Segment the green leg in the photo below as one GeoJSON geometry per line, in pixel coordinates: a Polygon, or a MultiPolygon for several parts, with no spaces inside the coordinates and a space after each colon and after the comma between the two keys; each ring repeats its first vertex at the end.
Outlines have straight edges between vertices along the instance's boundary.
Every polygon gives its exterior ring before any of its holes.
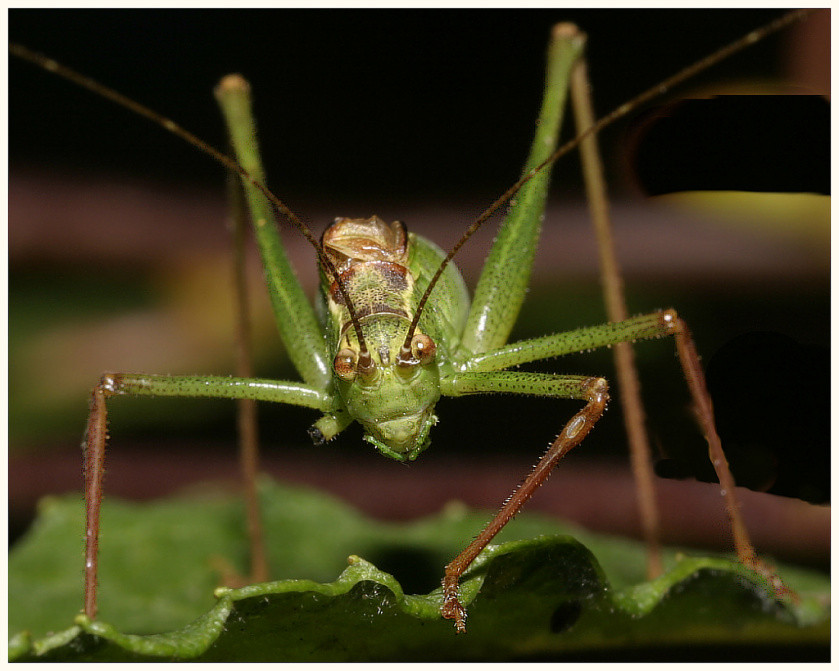
{"type": "MultiPolygon", "coordinates": [[[[549,166],[524,185],[512,201],[507,215],[485,263],[475,294],[462,341],[464,349],[471,353],[479,353],[499,347],[505,343],[516,320],[527,290],[539,237],[551,171],[549,166]]],[[[523,171],[525,176],[551,155],[557,146],[571,68],[583,49],[584,35],[574,29],[573,34],[566,24],[560,24],[554,30],[549,48],[545,92],[531,152],[523,171]]]]}
{"type": "Polygon", "coordinates": [[[512,371],[494,371],[492,372],[462,372],[441,380],[441,392],[447,396],[461,396],[486,393],[501,393],[569,399],[586,399],[589,382],[594,379],[590,376],[561,375],[512,371]]]}
{"type": "Polygon", "coordinates": [[[674,324],[678,318],[674,310],[658,312],[634,317],[621,322],[603,324],[550,335],[514,343],[474,356],[461,363],[463,370],[482,372],[501,370],[525,363],[588,350],[623,342],[632,342],[636,340],[660,337],[673,334],[674,324]]]}
{"type": "MultiPolygon", "coordinates": [[[[285,403],[316,409],[325,413],[320,422],[323,434],[329,438],[348,424],[329,391],[331,384],[331,368],[326,347],[318,321],[291,267],[283,247],[270,205],[262,194],[247,181],[242,179],[264,268],[277,326],[292,361],[305,382],[299,383],[237,377],[216,377],[109,374],[103,376],[92,394],[85,445],[85,465],[87,516],[86,527],[85,615],[92,620],[96,613],[96,600],[98,537],[107,432],[106,398],[115,395],[142,395],[244,399],[285,403]]],[[[259,157],[247,86],[241,78],[227,78],[216,92],[227,119],[233,145],[239,162],[256,181],[264,182],[264,174],[259,157]]]]}
{"type": "Polygon", "coordinates": [[[321,389],[301,383],[263,379],[241,378],[222,376],[177,376],[134,374],[107,374],[102,377],[99,386],[109,396],[122,394],[197,398],[198,397],[240,399],[244,398],[260,401],[283,403],[325,411],[333,407],[333,397],[321,389]]]}
{"type": "MultiPolygon", "coordinates": [[[[242,182],[246,195],[257,242],[260,251],[276,323],[286,349],[296,369],[308,384],[326,388],[331,382],[331,363],[317,318],[289,262],[280,237],[272,208],[263,194],[243,177],[242,182]]],[[[222,80],[216,90],[216,96],[224,114],[237,160],[252,177],[264,184],[265,177],[259,154],[248,86],[240,76],[231,75],[222,80]]]]}
{"type": "Polygon", "coordinates": [[[103,375],[92,393],[84,447],[85,457],[86,535],[85,590],[84,613],[90,620],[96,616],[96,598],[99,525],[107,434],[107,398],[116,395],[141,395],[243,399],[279,402],[327,411],[333,408],[333,398],[323,390],[301,383],[230,377],[173,376],[113,373],[103,375]]]}

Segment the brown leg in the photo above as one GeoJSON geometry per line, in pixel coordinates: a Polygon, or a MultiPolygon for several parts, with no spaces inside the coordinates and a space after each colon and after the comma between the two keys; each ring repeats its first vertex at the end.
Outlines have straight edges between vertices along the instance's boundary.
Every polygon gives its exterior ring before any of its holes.
{"type": "Polygon", "coordinates": [[[85,441],[83,445],[86,507],[86,532],[84,613],[91,620],[95,619],[97,608],[97,585],[99,525],[107,434],[107,417],[106,398],[113,394],[113,377],[105,374],[92,392],[85,441]]]}
{"type": "Polygon", "coordinates": [[[465,632],[466,611],[458,599],[458,582],[460,577],[491,540],[522,507],[545,480],[561,458],[582,441],[603,413],[609,397],[607,383],[603,378],[589,378],[584,382],[587,401],[586,406],[571,419],[532,471],[508,499],[496,515],[476,538],[451,562],[446,566],[443,587],[444,600],[441,612],[444,618],[454,619],[456,628],[459,633],[465,632]]]}
{"type": "MultiPolygon", "coordinates": [[[[250,549],[250,573],[248,583],[266,582],[269,578],[267,557],[257,484],[259,469],[259,443],[256,400],[240,398],[237,402],[237,425],[239,458],[247,516],[247,524],[250,549]]],[[[247,229],[247,217],[241,184],[237,175],[231,174],[228,179],[228,192],[230,203],[230,223],[233,251],[233,266],[234,306],[236,310],[236,333],[235,338],[236,376],[244,378],[253,378],[252,341],[245,259],[245,233],[247,229]]]]}
{"type": "Polygon", "coordinates": [[[794,593],[789,590],[775,573],[774,569],[759,559],[750,539],[740,511],[740,506],[735,489],[735,483],[716,430],[711,399],[707,390],[704,373],[700,364],[700,359],[686,323],[672,310],[667,310],[662,313],[662,321],[670,327],[675,338],[678,356],[694,402],[697,415],[708,444],[709,456],[719,481],[731,527],[734,545],[738,558],[745,566],[762,574],[772,583],[777,595],[795,598],[794,593]]]}
{"type": "Polygon", "coordinates": [[[711,400],[705,384],[704,374],[700,364],[700,360],[687,325],[674,311],[663,312],[663,320],[672,324],[677,350],[684,374],[688,384],[702,429],[708,443],[709,455],[720,483],[731,525],[735,548],[739,559],[746,565],[752,565],[756,560],[756,553],[751,543],[740,513],[735,490],[735,483],[717,433],[714,421],[711,400]]]}
{"type": "MultiPolygon", "coordinates": [[[[659,515],[656,500],[651,450],[644,421],[644,412],[632,343],[620,342],[613,345],[618,395],[623,411],[629,445],[630,461],[635,482],[642,530],[647,547],[647,578],[653,579],[662,573],[659,515]]],[[[597,236],[600,261],[600,274],[608,320],[613,323],[625,320],[629,317],[613,236],[608,194],[595,133],[580,142],[580,155],[591,220],[597,236]]],[[[570,91],[578,133],[582,133],[595,123],[585,58],[580,57],[572,70],[570,91]]]]}

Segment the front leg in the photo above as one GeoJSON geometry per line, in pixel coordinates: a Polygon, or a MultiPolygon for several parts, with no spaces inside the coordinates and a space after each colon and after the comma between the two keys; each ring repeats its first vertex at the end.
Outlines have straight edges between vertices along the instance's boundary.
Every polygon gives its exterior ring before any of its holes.
{"type": "Polygon", "coordinates": [[[705,378],[688,326],[673,309],[632,317],[624,321],[583,328],[515,343],[473,356],[463,365],[467,370],[492,371],[553,357],[636,340],[674,336],[678,356],[709,451],[709,457],[720,483],[737,555],[744,565],[769,575],[758,559],[742,518],[735,490],[735,483],[716,430],[711,399],[706,387],[705,378]]]}
{"type": "Polygon", "coordinates": [[[536,490],[546,479],[560,459],[583,440],[603,413],[609,398],[607,381],[603,378],[511,372],[502,371],[494,373],[465,373],[454,375],[443,384],[444,393],[454,395],[493,392],[502,392],[549,396],[559,398],[582,398],[587,401],[585,407],[572,417],[525,480],[521,483],[479,535],[451,562],[446,566],[443,581],[444,602],[441,611],[444,618],[453,619],[458,632],[465,632],[466,611],[458,599],[459,578],[486,546],[531,497],[536,490]]]}
{"type": "Polygon", "coordinates": [[[598,399],[600,392],[606,398],[606,383],[600,378],[581,378],[512,372],[502,370],[521,364],[624,342],[668,336],[674,337],[679,360],[709,449],[709,456],[720,482],[738,559],[747,567],[760,573],[772,583],[778,597],[794,596],[772,569],[757,557],[740,512],[733,477],[716,431],[711,400],[706,387],[704,374],[688,327],[673,309],[669,309],[616,322],[604,324],[522,341],[472,356],[461,364],[463,372],[441,380],[443,394],[453,396],[475,393],[510,393],[586,399],[587,406],[571,420],[534,470],[478,538],[445,569],[443,616],[455,619],[459,631],[465,631],[465,612],[457,599],[457,581],[474,558],[545,479],[550,470],[565,453],[579,443],[602,413],[598,399]]]}
{"type": "Polygon", "coordinates": [[[280,402],[326,411],[333,410],[333,399],[328,393],[301,383],[244,378],[224,377],[174,376],[109,373],[102,376],[92,393],[84,446],[86,518],[85,584],[84,615],[91,620],[95,619],[97,607],[98,548],[99,526],[107,436],[107,398],[117,395],[142,395],[244,399],[280,402]]]}

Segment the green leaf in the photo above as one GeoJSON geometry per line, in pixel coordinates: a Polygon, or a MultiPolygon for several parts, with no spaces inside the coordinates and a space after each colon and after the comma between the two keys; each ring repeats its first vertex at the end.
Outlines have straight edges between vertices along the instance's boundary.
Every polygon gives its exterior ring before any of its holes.
{"type": "Polygon", "coordinates": [[[9,556],[9,656],[18,661],[140,661],[184,659],[206,661],[410,661],[543,659],[657,648],[666,651],[674,646],[827,646],[829,639],[829,579],[816,573],[785,567],[778,570],[800,599],[778,601],[765,579],[730,559],[686,557],[671,551],[666,554],[666,574],[651,582],[644,582],[644,547],[635,542],[591,535],[539,515],[520,515],[478,559],[461,583],[462,600],[469,610],[468,634],[456,635],[452,623],[439,618],[441,569],[487,521],[489,515],[452,504],[435,517],[401,525],[373,521],[322,493],[264,480],[261,487],[272,571],[281,580],[237,589],[215,587],[247,569],[243,506],[234,496],[209,489],[189,497],[138,505],[109,499],[103,507],[100,565],[100,621],[76,617],[82,596],[83,501],[77,496],[43,500],[39,519],[9,556]]]}

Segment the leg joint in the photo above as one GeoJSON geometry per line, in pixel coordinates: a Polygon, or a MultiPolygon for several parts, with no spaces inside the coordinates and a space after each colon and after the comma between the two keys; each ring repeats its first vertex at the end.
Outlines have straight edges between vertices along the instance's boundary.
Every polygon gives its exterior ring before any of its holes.
{"type": "Polygon", "coordinates": [[[100,393],[106,398],[121,393],[122,389],[122,375],[118,373],[104,373],[101,376],[97,385],[94,390],[94,393],[100,393]]]}
{"type": "Polygon", "coordinates": [[[684,331],[684,322],[679,316],[676,310],[672,308],[667,308],[669,309],[662,310],[659,314],[660,323],[668,334],[676,335],[684,331]]]}
{"type": "Polygon", "coordinates": [[[608,391],[609,387],[607,380],[601,377],[592,377],[583,381],[582,385],[588,401],[590,402],[607,403],[609,399],[609,395],[608,391]]]}

